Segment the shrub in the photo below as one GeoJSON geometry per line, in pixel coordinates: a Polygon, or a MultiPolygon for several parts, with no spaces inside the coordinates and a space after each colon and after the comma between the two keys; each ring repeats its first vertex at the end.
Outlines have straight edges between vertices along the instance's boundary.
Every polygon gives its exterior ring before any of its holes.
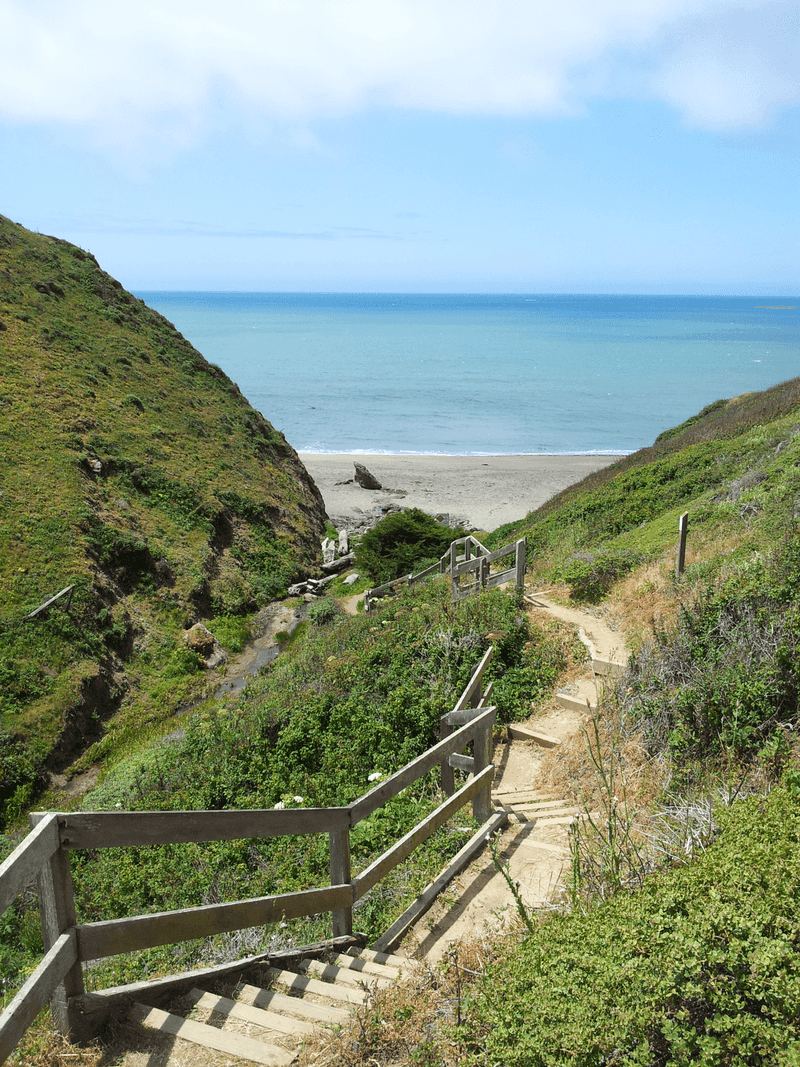
{"type": "Polygon", "coordinates": [[[627,551],[607,551],[591,552],[587,551],[577,553],[557,570],[557,577],[569,584],[571,598],[576,600],[594,602],[602,598],[616,580],[631,571],[642,559],[641,555],[627,551]]]}
{"type": "Polygon", "coordinates": [[[307,618],[310,623],[315,626],[320,626],[325,625],[331,622],[337,617],[342,614],[342,609],[336,600],[332,598],[326,597],[317,601],[310,603],[307,612],[307,618]]]}
{"type": "Polygon", "coordinates": [[[800,977],[796,947],[800,910],[800,807],[792,789],[780,788],[766,798],[752,797],[719,814],[723,832],[707,851],[687,866],[651,876],[637,892],[619,894],[586,915],[575,913],[548,921],[522,944],[510,946],[487,975],[476,1011],[473,1037],[483,1063],[502,1063],[512,1067],[544,1067],[652,1064],[789,1064],[797,1062],[800,977]]]}
{"type": "Polygon", "coordinates": [[[454,539],[465,536],[466,530],[441,525],[431,516],[419,509],[414,508],[388,516],[365,534],[356,549],[356,564],[358,568],[367,572],[372,580],[378,584],[386,583],[416,570],[422,570],[426,561],[440,557],[447,550],[454,539]]]}

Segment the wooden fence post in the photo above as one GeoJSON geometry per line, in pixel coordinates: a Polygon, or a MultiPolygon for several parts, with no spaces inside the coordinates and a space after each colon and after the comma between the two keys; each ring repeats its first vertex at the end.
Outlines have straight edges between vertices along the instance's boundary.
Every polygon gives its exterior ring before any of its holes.
{"type": "Polygon", "coordinates": [[[521,539],[516,542],[515,566],[516,564],[516,589],[521,593],[524,589],[524,580],[526,568],[526,539],[521,539]]]}
{"type": "MultiPolygon", "coordinates": [[[[351,884],[351,871],[349,830],[337,831],[329,831],[330,879],[331,885],[351,884]]],[[[352,912],[352,907],[340,909],[333,909],[332,914],[333,937],[351,935],[353,931],[352,912]]]]}
{"type": "MultiPolygon", "coordinates": [[[[441,787],[444,794],[451,797],[455,791],[454,769],[450,766],[448,757],[446,757],[440,762],[441,774],[441,787]]],[[[440,721],[440,741],[448,737],[453,733],[454,729],[446,720],[446,716],[443,716],[440,721]]]]}
{"type": "Polygon", "coordinates": [[[484,590],[486,587],[489,574],[490,566],[487,560],[486,556],[481,556],[480,559],[479,580],[481,589],[484,590]]]}
{"type": "MultiPolygon", "coordinates": [[[[40,917],[45,952],[49,951],[61,935],[76,924],[73,890],[69,853],[66,849],[60,848],[41,869],[37,877],[40,917]]],[[[51,1001],[51,1012],[54,1027],[64,1036],[68,1038],[79,1035],[80,1015],[70,1005],[70,999],[85,993],[80,960],[76,961],[67,973],[62,984],[56,988],[51,1001]]]]}
{"type": "MultiPolygon", "coordinates": [[[[473,775],[476,776],[491,763],[491,751],[493,727],[493,723],[489,722],[478,730],[475,735],[473,745],[473,775]]],[[[491,817],[491,783],[487,783],[486,787],[473,797],[473,815],[477,822],[482,825],[491,817]]]]}
{"type": "Polygon", "coordinates": [[[685,513],[680,516],[679,523],[679,540],[677,561],[676,568],[676,576],[684,574],[686,545],[688,526],[688,513],[685,513]]]}

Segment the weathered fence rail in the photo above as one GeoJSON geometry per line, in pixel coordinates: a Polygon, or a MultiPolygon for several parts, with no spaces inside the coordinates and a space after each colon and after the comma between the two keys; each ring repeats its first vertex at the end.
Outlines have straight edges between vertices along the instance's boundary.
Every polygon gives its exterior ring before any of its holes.
{"type": "MultiPolygon", "coordinates": [[[[483,676],[494,651],[489,647],[453,709],[441,719],[441,741],[349,805],[344,807],[218,811],[32,813],[32,831],[0,867],[0,915],[36,878],[45,951],[43,960],[0,1016],[0,1064],[7,1058],[40,1011],[50,1002],[54,1024],[63,1035],[87,1037],[86,1001],[81,964],[85,961],[330,911],[334,939],[353,935],[353,905],[471,799],[476,820],[484,824],[491,816],[490,788],[495,768],[491,761],[491,743],[496,707],[486,706],[491,687],[483,688],[483,676]],[[330,885],[296,892],[91,923],[76,922],[69,854],[73,850],[319,834],[329,835],[330,885]],[[447,799],[398,841],[354,877],[351,869],[349,833],[357,824],[438,765],[447,799]],[[456,790],[453,768],[472,772],[473,777],[456,790]],[[473,756],[464,755],[466,745],[472,744],[473,756]]],[[[470,844],[475,852],[482,839],[479,832],[470,844]]],[[[125,995],[125,986],[113,990],[115,996],[125,995]]]]}
{"type": "Polygon", "coordinates": [[[415,584],[428,579],[436,574],[449,574],[453,582],[452,599],[456,602],[484,589],[493,587],[514,580],[518,590],[523,590],[526,565],[526,539],[520,539],[491,552],[475,537],[468,535],[452,542],[450,547],[440,560],[417,574],[406,575],[367,591],[365,595],[365,611],[370,613],[381,599],[395,595],[404,588],[413,588],[415,584]],[[495,573],[491,573],[491,566],[495,561],[514,555],[514,565],[495,573]],[[466,576],[467,582],[460,582],[466,576]]]}

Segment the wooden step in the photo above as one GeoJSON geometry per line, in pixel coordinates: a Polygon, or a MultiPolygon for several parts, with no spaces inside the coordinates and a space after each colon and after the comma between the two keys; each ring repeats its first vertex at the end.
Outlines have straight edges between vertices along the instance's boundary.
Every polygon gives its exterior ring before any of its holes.
{"type": "Polygon", "coordinates": [[[185,1019],[157,1008],[152,1008],[140,1003],[134,1003],[129,1011],[130,1018],[149,1028],[184,1039],[200,1046],[270,1067],[280,1067],[291,1064],[296,1059],[296,1053],[277,1046],[268,1044],[231,1031],[224,1031],[209,1025],[185,1019]]]}
{"type": "Polygon", "coordinates": [[[540,800],[544,801],[548,800],[559,799],[551,792],[544,792],[539,790],[529,789],[524,789],[504,790],[499,788],[492,791],[492,799],[498,801],[504,801],[510,798],[523,796],[529,800],[540,800]]]}
{"type": "Polygon", "coordinates": [[[392,979],[374,974],[365,974],[346,967],[342,968],[332,964],[326,964],[318,960],[306,959],[299,962],[298,967],[303,972],[331,982],[338,983],[363,989],[367,985],[387,986],[391,984],[392,979]]]}
{"type": "Polygon", "coordinates": [[[547,812],[565,806],[574,806],[573,802],[563,799],[543,801],[532,801],[528,798],[529,794],[521,793],[519,800],[505,800],[505,806],[515,805],[528,811],[547,812]]]}
{"type": "Polygon", "coordinates": [[[258,1007],[324,1024],[343,1025],[350,1019],[350,1012],[346,1009],[316,1003],[273,991],[249,985],[243,985],[236,993],[240,1002],[251,1004],[258,1007]]]}
{"type": "Polygon", "coordinates": [[[592,668],[595,675],[609,677],[618,677],[622,675],[627,668],[626,664],[600,658],[593,658],[592,663],[592,668]]]}
{"type": "Polygon", "coordinates": [[[553,748],[558,746],[562,743],[560,739],[544,733],[525,724],[516,723],[507,725],[508,735],[511,740],[532,742],[543,748],[553,748]]]}
{"type": "Polygon", "coordinates": [[[316,1031],[314,1025],[301,1019],[292,1018],[282,1015],[277,1012],[263,1009],[248,1003],[226,998],[194,988],[188,995],[191,1001],[201,1007],[255,1024],[259,1026],[285,1034],[299,1037],[316,1031]]]}
{"type": "Polygon", "coordinates": [[[364,1004],[369,998],[368,992],[352,987],[346,987],[329,982],[325,982],[300,974],[275,968],[268,968],[267,972],[275,981],[287,986],[291,989],[303,992],[307,991],[339,1001],[355,1005],[364,1004]]]}
{"type": "Polygon", "coordinates": [[[556,702],[565,709],[592,713],[596,712],[597,708],[596,700],[594,701],[578,694],[571,694],[562,692],[558,692],[555,697],[556,702]]]}
{"type": "Polygon", "coordinates": [[[588,813],[577,810],[573,813],[564,816],[539,818],[535,821],[538,828],[545,828],[550,826],[570,824],[575,821],[585,821],[590,818],[595,820],[600,817],[600,812],[592,812],[588,813]]]}
{"type": "Polygon", "coordinates": [[[570,848],[553,843],[540,841],[529,838],[522,838],[518,844],[530,849],[539,850],[556,853],[560,855],[570,855],[570,848]]]}
{"type": "Polygon", "coordinates": [[[400,970],[408,971],[419,966],[419,961],[409,957],[402,957],[395,954],[381,952],[366,948],[359,950],[359,958],[378,964],[384,964],[400,970]]]}
{"type": "Polygon", "coordinates": [[[392,981],[397,979],[400,974],[400,968],[394,966],[377,963],[367,959],[345,955],[339,955],[334,958],[336,966],[366,975],[383,977],[392,981]]]}

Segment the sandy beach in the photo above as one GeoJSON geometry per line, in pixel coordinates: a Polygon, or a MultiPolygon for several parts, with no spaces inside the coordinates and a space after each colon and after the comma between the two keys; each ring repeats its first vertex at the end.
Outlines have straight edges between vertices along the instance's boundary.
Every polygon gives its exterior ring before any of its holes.
{"type": "Polygon", "coordinates": [[[390,503],[407,507],[418,507],[431,514],[448,515],[451,522],[466,522],[477,530],[490,531],[505,523],[521,518],[567,486],[612,463],[619,457],[603,455],[514,455],[476,456],[322,454],[302,452],[300,458],[320,489],[329,515],[335,525],[337,518],[357,520],[390,503]],[[381,482],[382,490],[365,490],[354,481],[341,485],[354,477],[354,462],[362,463],[381,482]]]}

